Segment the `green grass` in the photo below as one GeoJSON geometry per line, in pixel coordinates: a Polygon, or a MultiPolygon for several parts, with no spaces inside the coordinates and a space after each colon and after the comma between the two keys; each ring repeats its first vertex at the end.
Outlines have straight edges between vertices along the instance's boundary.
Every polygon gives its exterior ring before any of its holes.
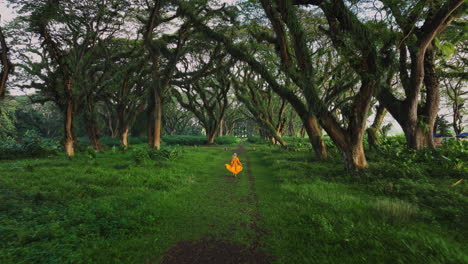
{"type": "MultiPolygon", "coordinates": [[[[175,242],[203,238],[214,238],[249,245],[255,235],[249,225],[253,219],[246,211],[252,210],[252,204],[242,202],[249,196],[249,182],[244,170],[238,179],[227,178],[228,173],[222,165],[230,160],[230,153],[218,147],[183,147],[174,160],[146,158],[145,146],[141,145],[124,152],[97,153],[95,158],[85,151],[71,161],[61,156],[47,158],[0,161],[0,263],[144,263],[159,259],[175,242]]],[[[259,224],[268,232],[260,238],[261,246],[275,257],[275,263],[468,263],[466,240],[468,227],[466,221],[468,202],[465,181],[454,187],[449,186],[455,181],[451,178],[411,177],[389,178],[379,173],[380,165],[376,163],[373,170],[361,176],[346,174],[340,160],[321,162],[314,159],[309,151],[295,150],[286,151],[274,146],[251,145],[247,148],[257,147],[257,151],[248,153],[256,183],[260,215],[259,224]]],[[[240,160],[246,164],[246,153],[240,153],[240,160]]]]}
{"type": "MultiPolygon", "coordinates": [[[[160,257],[170,246],[178,241],[194,239],[212,234],[223,234],[233,226],[247,221],[246,216],[238,213],[241,209],[237,197],[244,196],[246,180],[227,188],[224,182],[226,173],[223,164],[231,158],[229,152],[219,156],[220,148],[185,148],[185,153],[177,160],[171,163],[161,162],[138,165],[131,159],[132,153],[113,153],[97,154],[96,161],[80,155],[71,161],[60,157],[55,158],[0,162],[0,263],[142,263],[160,257]]],[[[233,241],[242,242],[246,231],[241,230],[232,237],[233,241]]]]}
{"type": "MultiPolygon", "coordinates": [[[[357,175],[347,175],[339,163],[311,161],[306,152],[274,152],[257,152],[253,154],[253,172],[258,178],[257,188],[261,205],[260,209],[263,216],[263,224],[270,232],[263,243],[271,245],[272,251],[277,258],[277,263],[468,263],[466,240],[454,233],[453,229],[466,232],[467,223],[457,223],[462,226],[454,227],[454,221],[445,222],[437,209],[431,210],[412,202],[389,197],[374,191],[372,184],[362,184],[351,179],[357,175]]],[[[456,213],[461,214],[466,212],[468,201],[465,195],[456,213]]],[[[420,200],[423,204],[431,198],[422,196],[420,200]]],[[[442,187],[440,192],[436,191],[433,196],[445,192],[442,187]]],[[[451,180],[445,180],[446,185],[451,180]]]]}

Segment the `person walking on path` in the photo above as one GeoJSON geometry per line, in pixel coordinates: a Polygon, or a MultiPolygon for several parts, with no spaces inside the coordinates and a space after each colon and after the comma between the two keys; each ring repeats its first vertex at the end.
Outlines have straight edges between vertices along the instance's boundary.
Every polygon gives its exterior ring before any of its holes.
{"type": "Polygon", "coordinates": [[[243,168],[242,164],[237,156],[237,153],[233,153],[231,162],[229,163],[231,164],[225,164],[226,169],[233,173],[233,176],[236,177],[237,177],[237,174],[243,170],[243,168]]]}

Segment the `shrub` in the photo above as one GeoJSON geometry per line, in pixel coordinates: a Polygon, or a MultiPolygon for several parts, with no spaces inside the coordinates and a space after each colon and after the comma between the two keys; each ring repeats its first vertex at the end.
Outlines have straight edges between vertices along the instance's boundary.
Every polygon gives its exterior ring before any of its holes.
{"type": "Polygon", "coordinates": [[[23,136],[22,141],[17,141],[10,137],[5,138],[0,144],[0,159],[5,159],[26,158],[48,156],[52,155],[56,155],[62,148],[59,143],[59,142],[53,139],[49,139],[41,138],[37,132],[33,130],[28,130],[23,136]]]}
{"type": "Polygon", "coordinates": [[[268,144],[268,141],[265,139],[259,136],[252,136],[247,139],[247,142],[257,144],[268,144]]]}
{"type": "Polygon", "coordinates": [[[240,143],[241,139],[234,136],[224,136],[220,137],[216,137],[215,140],[215,144],[222,145],[229,145],[236,144],[240,143]]]}

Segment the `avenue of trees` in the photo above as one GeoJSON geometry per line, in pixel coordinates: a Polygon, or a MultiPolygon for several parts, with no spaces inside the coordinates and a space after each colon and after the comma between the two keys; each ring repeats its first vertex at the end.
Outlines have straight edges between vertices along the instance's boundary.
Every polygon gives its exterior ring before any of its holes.
{"type": "Polygon", "coordinates": [[[49,129],[40,132],[44,137],[62,136],[65,152],[69,157],[74,155],[78,132],[85,134],[96,151],[103,151],[100,141],[102,134],[120,138],[121,144],[127,146],[130,134],[146,137],[149,148],[161,148],[161,135],[206,133],[207,144],[213,144],[215,137],[235,134],[235,128],[256,126],[256,133],[274,144],[288,145],[282,136],[307,136],[316,156],[323,160],[331,156],[324,139],[326,134],[342,154],[345,166],[350,170],[359,170],[368,167],[363,141],[377,149],[385,117],[391,115],[402,128],[408,148],[419,150],[434,147],[433,135],[441,122],[451,127],[456,134],[463,133],[466,123],[468,31],[467,4],[462,0],[241,0],[233,4],[223,4],[219,1],[201,0],[172,1],[168,0],[8,0],[9,4],[20,14],[15,20],[0,28],[1,75],[0,80],[0,138],[16,135],[12,125],[18,117],[10,114],[15,105],[8,91],[13,88],[34,89],[34,93],[22,99],[41,112],[43,125],[49,129]],[[448,113],[442,113],[441,108],[448,109],[448,113]],[[49,124],[52,113],[55,119],[49,124]],[[57,121],[61,127],[58,133],[57,121]]]}

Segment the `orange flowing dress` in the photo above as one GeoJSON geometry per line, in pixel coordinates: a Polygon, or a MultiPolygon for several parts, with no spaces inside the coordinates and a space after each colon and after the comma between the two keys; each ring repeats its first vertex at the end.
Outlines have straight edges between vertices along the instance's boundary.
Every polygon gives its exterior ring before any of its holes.
{"type": "Polygon", "coordinates": [[[243,170],[242,164],[237,156],[236,158],[232,159],[230,164],[225,164],[226,169],[233,173],[233,174],[237,174],[243,170]]]}

